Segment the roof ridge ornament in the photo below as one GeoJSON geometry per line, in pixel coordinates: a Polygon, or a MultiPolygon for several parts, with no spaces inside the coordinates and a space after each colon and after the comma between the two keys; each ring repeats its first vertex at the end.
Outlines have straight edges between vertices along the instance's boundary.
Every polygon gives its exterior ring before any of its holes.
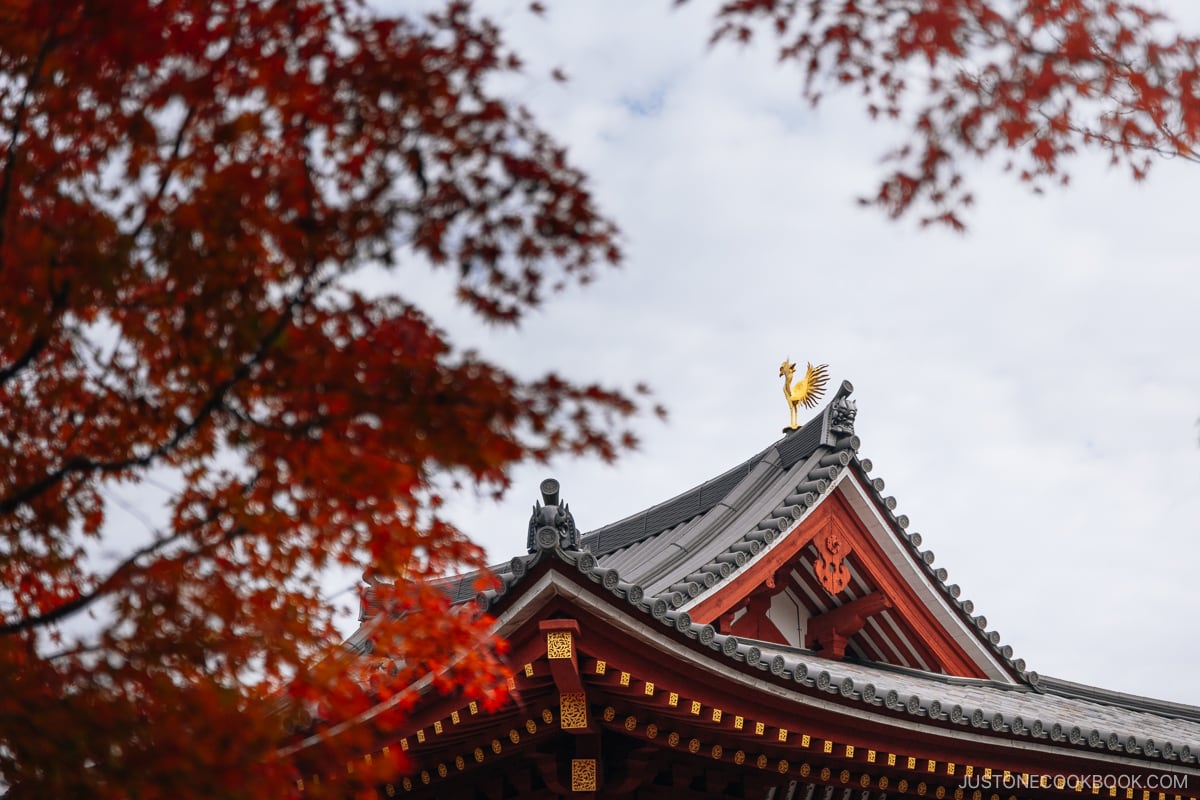
{"type": "Polygon", "coordinates": [[[854,435],[854,423],[857,412],[856,401],[840,394],[834,398],[830,408],[830,432],[848,435],[854,435]]]}
{"type": "Polygon", "coordinates": [[[828,365],[822,364],[815,366],[809,361],[803,378],[798,382],[793,383],[797,365],[786,357],[779,368],[779,376],[784,378],[783,390],[789,409],[790,417],[789,426],[783,429],[786,434],[802,428],[798,421],[798,410],[801,405],[810,409],[815,407],[823,394],[828,380],[828,365]]]}
{"type": "Polygon", "coordinates": [[[527,551],[532,554],[545,550],[561,549],[566,550],[577,550],[580,545],[580,536],[573,517],[566,503],[560,503],[560,484],[555,478],[548,478],[542,481],[539,488],[544,504],[535,501],[528,528],[527,551]]]}

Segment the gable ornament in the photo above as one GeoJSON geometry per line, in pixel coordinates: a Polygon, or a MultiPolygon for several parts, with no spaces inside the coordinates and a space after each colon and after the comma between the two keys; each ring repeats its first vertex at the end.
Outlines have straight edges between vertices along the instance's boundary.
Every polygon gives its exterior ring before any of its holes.
{"type": "Polygon", "coordinates": [[[817,559],[815,565],[815,572],[821,584],[832,596],[844,590],[849,583],[850,575],[845,563],[845,559],[852,549],[847,538],[831,523],[816,536],[817,559]]]}

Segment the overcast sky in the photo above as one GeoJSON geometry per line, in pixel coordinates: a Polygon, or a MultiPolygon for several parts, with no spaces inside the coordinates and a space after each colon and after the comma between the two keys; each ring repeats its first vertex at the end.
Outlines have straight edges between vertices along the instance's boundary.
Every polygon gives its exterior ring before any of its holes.
{"type": "MultiPolygon", "coordinates": [[[[1200,704],[1197,563],[1200,552],[1200,376],[1197,255],[1199,166],[1161,161],[1143,185],[1093,159],[1074,162],[1072,188],[1035,197],[989,162],[972,171],[978,201],[965,236],[894,222],[855,205],[855,197],[873,191],[892,132],[873,126],[848,96],[811,110],[800,99],[797,73],[775,65],[768,49],[706,48],[711,4],[695,3],[673,12],[666,0],[552,2],[544,19],[523,12],[526,3],[480,3],[528,63],[511,89],[565,145],[626,237],[627,263],[587,290],[571,289],[513,333],[485,330],[449,302],[448,284],[416,269],[401,273],[405,285],[457,340],[528,376],[549,369],[626,386],[645,379],[671,412],[668,422],[643,421],[641,449],[613,466],[571,460],[520,470],[506,502],[496,505],[466,494],[452,504],[452,518],[501,561],[523,551],[529,510],[542,477],[556,476],[582,530],[590,530],[677,494],[733,466],[773,442],[788,419],[777,373],[782,358],[828,363],[834,380],[854,383],[862,450],[941,565],[1033,671],[1119,690],[1200,704]],[[571,77],[565,85],[549,79],[556,66],[571,77]]],[[[1174,0],[1163,7],[1186,14],[1187,29],[1200,33],[1200,3],[1174,0]]]]}

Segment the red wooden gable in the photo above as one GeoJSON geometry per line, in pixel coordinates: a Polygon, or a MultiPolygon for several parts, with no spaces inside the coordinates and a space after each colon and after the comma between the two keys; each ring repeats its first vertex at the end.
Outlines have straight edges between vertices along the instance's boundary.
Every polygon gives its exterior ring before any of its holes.
{"type": "Polygon", "coordinates": [[[968,628],[959,622],[942,595],[913,565],[911,551],[895,542],[899,534],[872,521],[871,495],[849,474],[836,491],[831,492],[796,526],[750,566],[687,609],[694,622],[714,624],[720,632],[814,649],[826,657],[859,659],[963,677],[996,677],[997,662],[987,660],[980,650],[963,643],[968,628]]]}

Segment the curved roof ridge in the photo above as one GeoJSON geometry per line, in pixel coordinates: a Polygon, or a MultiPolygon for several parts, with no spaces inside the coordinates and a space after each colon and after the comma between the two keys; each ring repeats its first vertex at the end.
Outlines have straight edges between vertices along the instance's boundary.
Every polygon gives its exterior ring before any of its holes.
{"type": "Polygon", "coordinates": [[[1046,693],[1160,715],[1167,715],[1200,723],[1200,706],[1170,701],[1098,687],[1049,676],[1041,676],[1039,689],[1046,693]]]}

